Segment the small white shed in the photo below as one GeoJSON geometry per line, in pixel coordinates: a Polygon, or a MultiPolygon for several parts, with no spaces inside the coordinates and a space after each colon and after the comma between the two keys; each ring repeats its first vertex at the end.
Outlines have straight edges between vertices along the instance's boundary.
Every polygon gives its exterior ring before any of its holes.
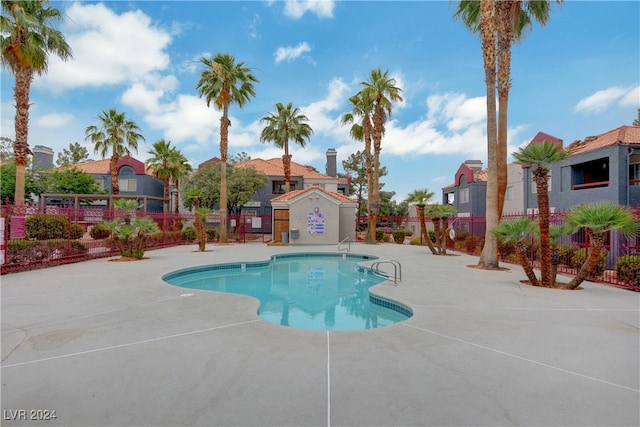
{"type": "Polygon", "coordinates": [[[297,190],[286,193],[271,200],[273,211],[273,220],[274,241],[292,244],[337,244],[347,237],[352,241],[356,241],[356,216],[357,202],[341,193],[328,191],[315,185],[302,190],[297,190]]]}

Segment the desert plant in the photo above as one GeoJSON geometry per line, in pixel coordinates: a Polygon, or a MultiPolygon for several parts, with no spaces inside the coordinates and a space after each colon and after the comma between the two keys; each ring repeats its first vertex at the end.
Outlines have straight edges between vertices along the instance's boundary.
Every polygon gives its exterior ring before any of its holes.
{"type": "Polygon", "coordinates": [[[196,240],[197,236],[197,235],[196,231],[194,227],[189,226],[184,229],[181,233],[181,237],[183,241],[192,242],[196,240]]]}
{"type": "Polygon", "coordinates": [[[640,255],[625,255],[618,258],[615,267],[617,273],[617,277],[619,281],[629,285],[637,287],[640,286],[640,255]]]}
{"type": "Polygon", "coordinates": [[[536,230],[536,223],[527,217],[522,217],[518,219],[500,222],[498,226],[491,231],[496,237],[498,241],[514,244],[518,256],[518,260],[531,284],[535,286],[539,286],[539,281],[535,275],[533,268],[526,255],[527,249],[525,242],[530,239],[536,230]]]}
{"type": "Polygon", "coordinates": [[[89,234],[92,238],[97,240],[102,239],[108,238],[110,235],[110,230],[106,228],[101,224],[103,223],[99,223],[94,226],[90,229],[89,234]]]}
{"type": "Polygon", "coordinates": [[[71,224],[69,231],[69,235],[70,239],[74,240],[81,239],[84,235],[84,231],[82,227],[80,225],[76,224],[71,224]]]}
{"type": "Polygon", "coordinates": [[[401,244],[404,242],[406,236],[411,236],[412,234],[413,233],[409,230],[403,229],[397,229],[392,232],[392,234],[395,242],[401,244]]]}
{"type": "Polygon", "coordinates": [[[217,236],[217,230],[215,227],[209,226],[211,227],[206,227],[206,229],[207,241],[211,241],[211,242],[215,241],[215,240],[217,236]]]}
{"type": "Polygon", "coordinates": [[[28,239],[43,240],[66,238],[69,227],[69,223],[66,216],[58,215],[43,215],[39,214],[30,216],[25,221],[25,234],[28,239]]]}

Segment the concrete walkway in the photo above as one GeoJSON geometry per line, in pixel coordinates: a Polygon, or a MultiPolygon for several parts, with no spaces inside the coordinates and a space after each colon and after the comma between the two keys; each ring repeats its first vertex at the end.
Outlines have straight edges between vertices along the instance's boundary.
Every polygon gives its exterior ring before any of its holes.
{"type": "Polygon", "coordinates": [[[536,426],[640,426],[640,294],[590,282],[580,291],[541,289],[519,283],[525,276],[517,265],[508,272],[484,271],[466,267],[477,263],[477,258],[464,255],[435,257],[424,247],[390,244],[372,245],[352,244],[351,252],[401,260],[404,281],[396,287],[389,281],[372,288],[372,292],[410,305],[415,315],[404,323],[369,331],[339,332],[297,330],[272,324],[257,317],[258,301],[248,297],[173,287],[161,281],[162,274],[190,266],[242,260],[263,260],[276,253],[311,251],[336,252],[336,246],[272,247],[261,244],[208,246],[209,252],[197,253],[193,245],[147,252],[149,259],[137,262],[114,262],[104,259],[2,276],[2,426],[24,426],[478,426],[513,425],[536,426]],[[34,410],[55,411],[56,419],[38,422],[31,417],[48,415],[34,410]]]}

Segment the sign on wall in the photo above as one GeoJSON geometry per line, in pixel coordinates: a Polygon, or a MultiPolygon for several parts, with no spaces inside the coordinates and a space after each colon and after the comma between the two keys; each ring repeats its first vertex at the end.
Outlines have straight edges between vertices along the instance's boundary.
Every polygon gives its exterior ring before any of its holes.
{"type": "Polygon", "coordinates": [[[325,228],[325,217],[324,213],[319,212],[309,212],[307,215],[307,228],[308,234],[324,234],[325,228]]]}

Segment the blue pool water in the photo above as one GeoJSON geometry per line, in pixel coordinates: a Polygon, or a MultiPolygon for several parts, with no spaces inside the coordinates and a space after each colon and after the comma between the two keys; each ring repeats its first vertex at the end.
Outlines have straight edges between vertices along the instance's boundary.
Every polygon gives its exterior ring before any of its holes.
{"type": "Polygon", "coordinates": [[[176,271],[162,277],[169,284],[185,288],[216,291],[252,296],[260,300],[259,316],[272,323],[295,328],[317,330],[358,330],[384,327],[407,319],[413,314],[406,306],[371,295],[368,288],[385,281],[357,264],[377,257],[352,254],[320,253],[274,255],[270,261],[235,263],[202,266],[176,271]]]}

